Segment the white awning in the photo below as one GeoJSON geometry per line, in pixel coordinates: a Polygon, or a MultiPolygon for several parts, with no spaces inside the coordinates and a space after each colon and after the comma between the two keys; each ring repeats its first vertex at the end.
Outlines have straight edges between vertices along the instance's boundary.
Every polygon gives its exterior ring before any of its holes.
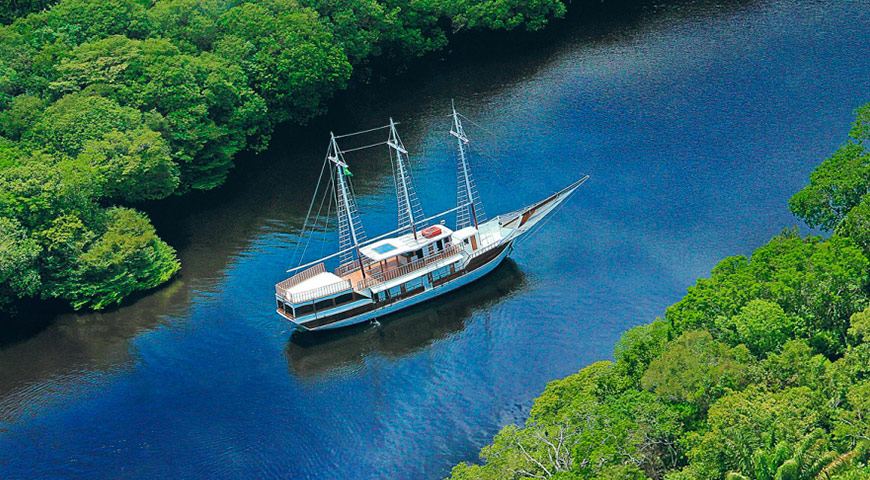
{"type": "Polygon", "coordinates": [[[330,272],[321,272],[314,276],[301,282],[287,290],[288,294],[293,295],[298,295],[302,293],[314,290],[331,285],[341,283],[346,283],[347,281],[340,277],[330,272]]]}
{"type": "Polygon", "coordinates": [[[461,229],[457,231],[453,232],[452,236],[453,242],[457,243],[461,242],[466,239],[469,238],[478,233],[478,229],[474,227],[470,226],[461,229]]]}

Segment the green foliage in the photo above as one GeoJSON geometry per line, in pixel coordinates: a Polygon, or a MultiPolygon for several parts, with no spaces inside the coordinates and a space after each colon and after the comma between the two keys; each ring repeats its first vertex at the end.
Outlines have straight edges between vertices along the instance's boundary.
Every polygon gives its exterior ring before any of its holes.
{"type": "Polygon", "coordinates": [[[848,333],[862,342],[866,343],[870,343],[870,306],[863,311],[853,314],[850,319],[850,326],[848,333]]]}
{"type": "Polygon", "coordinates": [[[722,398],[711,407],[707,419],[707,427],[704,431],[689,435],[689,442],[693,445],[688,452],[689,460],[697,464],[709,477],[720,477],[729,471],[747,472],[753,470],[753,452],[779,442],[796,443],[809,433],[822,425],[826,419],[822,400],[818,394],[805,387],[794,388],[775,393],[767,393],[751,385],[743,391],[733,393],[722,398]]]}
{"type": "Polygon", "coordinates": [[[834,230],[851,209],[858,205],[862,198],[870,189],[870,156],[862,142],[868,141],[868,118],[870,118],[870,103],[856,111],[856,120],[850,133],[850,140],[815,169],[810,176],[810,183],[790,199],[789,208],[795,215],[803,219],[808,225],[826,230],[834,230]]]}
{"type": "Polygon", "coordinates": [[[57,0],[0,0],[0,24],[8,24],[18,17],[24,16],[30,13],[37,12],[50,6],[57,0]]]}
{"type": "Polygon", "coordinates": [[[654,392],[663,400],[669,402],[686,403],[705,411],[716,399],[732,390],[743,388],[747,382],[747,365],[751,356],[744,346],[730,348],[723,343],[714,340],[709,332],[701,330],[684,333],[665,349],[661,355],[651,363],[641,379],[641,383],[644,388],[654,392]]]}
{"type": "Polygon", "coordinates": [[[863,196],[859,204],[852,208],[846,215],[836,229],[836,233],[841,236],[848,237],[857,245],[864,249],[864,251],[870,253],[870,194],[863,196]]]}
{"type": "Polygon", "coordinates": [[[38,270],[37,259],[41,249],[35,241],[27,236],[27,232],[16,220],[0,216],[0,307],[16,298],[36,295],[41,284],[41,278],[38,270]]]}
{"type": "Polygon", "coordinates": [[[100,235],[79,255],[77,268],[60,286],[64,297],[69,299],[75,308],[87,307],[98,309],[120,303],[123,298],[136,291],[153,288],[171,278],[180,268],[173,249],[157,237],[155,231],[144,215],[127,208],[111,208],[106,213],[105,231],[100,235]]]}
{"type": "Polygon", "coordinates": [[[829,391],[830,387],[826,383],[832,363],[823,355],[815,354],[809,345],[803,340],[789,340],[782,348],[781,353],[770,354],[754,371],[756,383],[765,385],[774,390],[782,390],[786,388],[804,386],[815,390],[829,391]]]}
{"type": "Polygon", "coordinates": [[[159,134],[144,127],[137,130],[127,132],[111,131],[98,140],[88,140],[83,147],[83,151],[79,156],[80,161],[94,167],[105,182],[103,186],[103,194],[110,198],[134,202],[144,200],[164,198],[172,193],[179,184],[179,176],[178,167],[171,159],[168,145],[159,134]]]}
{"type": "Polygon", "coordinates": [[[264,2],[242,4],[231,9],[221,16],[220,22],[223,29],[230,33],[216,44],[216,52],[244,69],[258,93],[264,97],[279,121],[290,117],[303,122],[321,111],[323,103],[336,90],[345,86],[351,72],[351,67],[342,49],[334,44],[332,34],[317,21],[316,12],[301,7],[293,0],[271,0],[264,2]]]}
{"type": "Polygon", "coordinates": [[[134,108],[120,106],[114,101],[105,97],[83,93],[76,93],[65,96],[47,108],[40,117],[22,136],[25,141],[35,145],[42,144],[62,155],[74,156],[80,153],[85,142],[98,139],[109,132],[131,130],[142,124],[142,114],[134,108]]]}
{"type": "Polygon", "coordinates": [[[700,279],[684,299],[667,309],[667,317],[678,330],[709,328],[715,330],[715,318],[736,316],[746,304],[755,299],[761,299],[778,304],[786,315],[796,319],[795,330],[796,336],[809,339],[818,350],[833,357],[841,354],[845,346],[848,319],[851,314],[864,308],[867,302],[864,292],[867,282],[868,259],[848,239],[835,236],[824,242],[820,237],[801,238],[790,232],[773,239],[754,252],[750,261],[738,256],[722,262],[715,268],[711,279],[700,279]]]}
{"type": "Polygon", "coordinates": [[[533,0],[529,1],[517,0],[487,0],[471,2],[455,0],[452,3],[452,19],[455,28],[463,28],[461,27],[512,30],[524,25],[527,30],[540,30],[548,23],[549,18],[559,18],[564,17],[566,10],[565,4],[557,0],[533,0]]]}
{"type": "Polygon", "coordinates": [[[623,377],[630,381],[632,386],[639,385],[640,380],[650,363],[660,355],[670,339],[670,329],[668,323],[659,319],[651,323],[631,328],[622,335],[614,350],[614,356],[616,360],[615,369],[619,376],[623,377]]]}
{"type": "Polygon", "coordinates": [[[744,343],[754,355],[762,355],[778,351],[784,343],[794,336],[795,321],[785,313],[780,305],[766,300],[756,299],[750,301],[742,307],[739,313],[730,318],[720,317],[716,322],[716,329],[721,332],[722,338],[727,339],[733,345],[744,343]]]}

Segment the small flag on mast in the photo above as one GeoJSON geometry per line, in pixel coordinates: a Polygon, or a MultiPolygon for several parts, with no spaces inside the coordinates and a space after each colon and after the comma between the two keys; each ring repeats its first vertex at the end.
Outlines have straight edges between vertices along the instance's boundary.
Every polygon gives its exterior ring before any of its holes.
{"type": "Polygon", "coordinates": [[[343,171],[344,175],[349,176],[353,176],[352,172],[350,171],[348,167],[343,167],[343,171]]]}

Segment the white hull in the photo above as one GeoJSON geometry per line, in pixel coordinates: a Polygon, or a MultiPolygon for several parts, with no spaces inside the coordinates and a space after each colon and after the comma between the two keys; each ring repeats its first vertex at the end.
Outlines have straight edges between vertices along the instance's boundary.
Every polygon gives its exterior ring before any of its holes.
{"type": "Polygon", "coordinates": [[[509,244],[501,254],[483,266],[470,273],[448,282],[434,287],[427,285],[427,289],[419,294],[353,317],[317,328],[307,329],[302,325],[296,324],[301,330],[312,331],[320,331],[345,327],[371,321],[416,305],[471,283],[483,277],[497,267],[509,254],[512,248],[509,244]]]}

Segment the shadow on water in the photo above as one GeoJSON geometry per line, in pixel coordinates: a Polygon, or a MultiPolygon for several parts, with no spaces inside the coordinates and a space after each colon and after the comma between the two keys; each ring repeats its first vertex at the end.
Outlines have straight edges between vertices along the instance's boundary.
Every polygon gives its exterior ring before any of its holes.
{"type": "Polygon", "coordinates": [[[477,311],[489,307],[522,290],[528,283],[526,277],[514,261],[509,258],[488,275],[469,285],[424,303],[379,319],[380,326],[367,323],[338,330],[308,333],[294,332],[287,344],[285,351],[290,372],[300,377],[310,379],[356,370],[365,362],[366,357],[373,354],[394,358],[405,356],[421,350],[433,343],[463,329],[466,323],[477,311]]]}

